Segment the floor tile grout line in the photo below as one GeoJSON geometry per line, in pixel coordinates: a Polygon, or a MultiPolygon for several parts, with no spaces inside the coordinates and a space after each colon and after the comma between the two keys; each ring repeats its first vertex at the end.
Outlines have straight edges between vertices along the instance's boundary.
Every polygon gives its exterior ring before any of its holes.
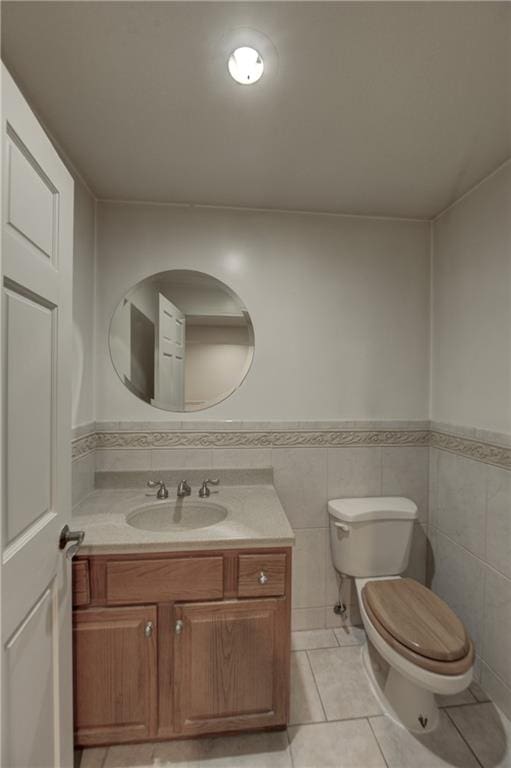
{"type": "Polygon", "coordinates": [[[292,748],[291,740],[289,730],[289,724],[286,728],[286,734],[288,745],[288,752],[290,760],[291,766],[291,768],[295,768],[295,766],[292,748]]]}
{"type": "Polygon", "coordinates": [[[337,718],[329,720],[321,721],[310,722],[300,723],[295,723],[289,726],[290,727],[314,726],[318,725],[333,724],[347,722],[358,721],[367,719],[372,718],[383,717],[387,717],[384,712],[379,712],[381,713],[366,715],[361,715],[343,718],[337,718]]]}
{"type": "Polygon", "coordinates": [[[445,704],[439,705],[439,709],[441,710],[454,708],[461,707],[469,707],[474,706],[481,703],[489,703],[487,702],[479,702],[476,700],[469,702],[464,702],[456,704],[457,703],[451,704],[445,704]]]}
{"type": "Polygon", "coordinates": [[[309,651],[306,651],[307,658],[309,666],[316,689],[321,706],[325,720],[323,721],[328,722],[328,718],[323,700],[320,691],[319,687],[309,654],[309,651]]]}
{"type": "MultiPolygon", "coordinates": [[[[389,764],[386,759],[382,748],[373,727],[371,721],[371,717],[367,717],[366,719],[368,723],[369,727],[377,745],[379,751],[382,757],[384,763],[387,768],[390,768],[389,764]]],[[[383,714],[377,717],[387,717],[382,713],[383,714]]]]}
{"type": "Polygon", "coordinates": [[[446,710],[446,715],[460,736],[462,740],[466,745],[470,752],[474,757],[478,765],[484,768],[484,764],[479,758],[475,751],[464,736],[461,730],[457,725],[453,717],[446,710]]]}

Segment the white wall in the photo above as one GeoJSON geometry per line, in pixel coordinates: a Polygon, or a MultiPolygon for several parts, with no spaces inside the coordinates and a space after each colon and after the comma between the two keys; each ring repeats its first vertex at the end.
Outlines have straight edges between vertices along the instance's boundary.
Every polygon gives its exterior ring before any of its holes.
{"type": "Polygon", "coordinates": [[[177,417],[138,401],[119,381],[110,361],[108,349],[108,327],[112,313],[125,292],[145,276],[167,269],[196,269],[211,274],[234,288],[249,310],[255,328],[255,359],[244,385],[228,400],[206,411],[178,416],[182,419],[304,420],[311,419],[423,419],[428,417],[429,225],[422,222],[165,206],[146,204],[98,203],[97,318],[97,420],[172,420],[177,417]]]}
{"type": "Polygon", "coordinates": [[[94,389],[94,326],[95,282],[94,278],[95,244],[95,200],[80,180],[75,176],[74,237],[73,277],[73,322],[72,423],[73,427],[95,420],[94,389]]]}
{"type": "Polygon", "coordinates": [[[511,161],[491,176],[437,220],[433,226],[434,255],[433,265],[432,414],[433,420],[509,433],[511,429],[511,161]]]}
{"type": "Polygon", "coordinates": [[[250,343],[248,329],[241,326],[209,326],[188,325],[186,329],[185,382],[186,404],[192,408],[226,397],[236,389],[250,366],[254,349],[250,343]]]}

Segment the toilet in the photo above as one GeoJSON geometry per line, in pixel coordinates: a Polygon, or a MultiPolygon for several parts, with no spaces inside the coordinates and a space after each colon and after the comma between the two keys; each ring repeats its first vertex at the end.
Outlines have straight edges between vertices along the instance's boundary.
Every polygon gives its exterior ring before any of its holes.
{"type": "Polygon", "coordinates": [[[450,695],[462,692],[469,686],[473,678],[474,650],[473,644],[462,622],[443,600],[417,581],[401,576],[408,564],[414,523],[417,517],[417,507],[413,501],[402,497],[338,498],[328,503],[331,549],[334,566],[341,575],[354,578],[363,623],[369,642],[361,648],[364,668],[384,711],[399,724],[416,733],[433,731],[438,723],[439,715],[435,694],[450,695]]]}

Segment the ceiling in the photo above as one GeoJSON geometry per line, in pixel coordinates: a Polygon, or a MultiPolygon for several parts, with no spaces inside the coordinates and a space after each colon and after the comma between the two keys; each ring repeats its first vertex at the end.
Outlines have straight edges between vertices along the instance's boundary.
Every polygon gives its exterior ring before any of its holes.
{"type": "Polygon", "coordinates": [[[2,2],[2,58],[38,114],[99,198],[187,203],[431,218],[511,156],[511,3],[507,2],[251,2],[2,2]],[[236,85],[227,75],[226,58],[232,47],[245,41],[259,44],[267,67],[260,82],[250,87],[236,85]]]}

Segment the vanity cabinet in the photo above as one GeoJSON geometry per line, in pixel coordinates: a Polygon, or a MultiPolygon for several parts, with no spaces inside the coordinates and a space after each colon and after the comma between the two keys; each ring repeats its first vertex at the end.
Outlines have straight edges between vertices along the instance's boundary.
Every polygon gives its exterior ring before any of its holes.
{"type": "Polygon", "coordinates": [[[125,555],[94,555],[76,558],[73,564],[74,592],[74,633],[75,744],[80,747],[248,730],[286,727],[288,716],[290,645],[290,609],[291,549],[125,555]]]}
{"type": "Polygon", "coordinates": [[[186,604],[177,608],[175,614],[179,632],[175,640],[174,666],[175,704],[175,725],[179,734],[188,735],[236,730],[248,727],[259,728],[286,723],[287,691],[285,665],[287,620],[285,602],[279,599],[263,599],[255,601],[244,600],[215,604],[186,604]]]}
{"type": "Polygon", "coordinates": [[[75,724],[79,737],[79,743],[85,746],[104,742],[129,741],[149,738],[154,729],[156,714],[157,672],[157,609],[153,606],[94,609],[74,612],[74,649],[76,662],[74,668],[75,724]]]}

